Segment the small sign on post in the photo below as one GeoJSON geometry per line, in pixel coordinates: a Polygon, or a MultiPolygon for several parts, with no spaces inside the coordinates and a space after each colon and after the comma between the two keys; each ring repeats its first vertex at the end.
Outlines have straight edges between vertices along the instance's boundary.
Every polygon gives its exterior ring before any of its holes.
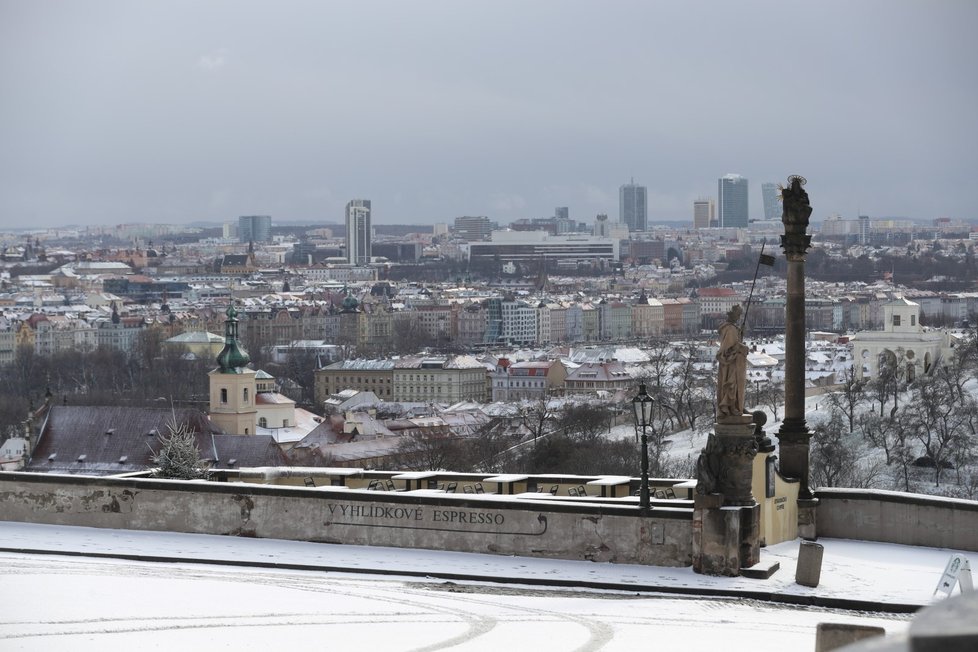
{"type": "Polygon", "coordinates": [[[944,593],[946,597],[950,595],[953,590],[956,583],[960,583],[960,590],[962,594],[974,592],[973,584],[970,566],[968,559],[964,555],[958,554],[954,554],[950,558],[938,584],[934,592],[934,596],[939,592],[944,593]]]}

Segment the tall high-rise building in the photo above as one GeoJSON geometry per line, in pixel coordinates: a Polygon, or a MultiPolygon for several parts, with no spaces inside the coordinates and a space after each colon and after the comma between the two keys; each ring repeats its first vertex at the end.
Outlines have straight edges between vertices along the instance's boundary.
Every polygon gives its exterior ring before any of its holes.
{"type": "Polygon", "coordinates": [[[867,245],[870,241],[870,223],[869,216],[865,215],[858,215],[858,242],[862,245],[867,245]]]}
{"type": "Polygon", "coordinates": [[[370,263],[371,257],[371,201],[354,199],[347,203],[346,210],[346,219],[347,233],[346,237],[348,262],[353,265],[365,265],[370,263]]]}
{"type": "Polygon", "coordinates": [[[555,207],[555,218],[558,220],[569,220],[569,207],[555,207]]]}
{"type": "Polygon", "coordinates": [[[777,183],[762,183],[761,186],[764,214],[764,219],[769,221],[773,220],[777,221],[781,218],[778,201],[780,193],[777,183]]]}
{"type": "Polygon", "coordinates": [[[647,231],[647,187],[636,185],[633,178],[630,183],[620,186],[620,222],[628,227],[630,232],[647,231]]]}
{"type": "Polygon", "coordinates": [[[694,229],[709,228],[715,226],[715,202],[711,199],[699,199],[694,201],[693,206],[693,225],[694,229]]]}
{"type": "Polygon", "coordinates": [[[266,215],[258,215],[256,216],[239,216],[238,232],[239,242],[271,242],[271,217],[266,215]]]}
{"type": "Polygon", "coordinates": [[[748,179],[736,174],[728,174],[718,180],[717,216],[720,228],[748,228],[748,179]]]}

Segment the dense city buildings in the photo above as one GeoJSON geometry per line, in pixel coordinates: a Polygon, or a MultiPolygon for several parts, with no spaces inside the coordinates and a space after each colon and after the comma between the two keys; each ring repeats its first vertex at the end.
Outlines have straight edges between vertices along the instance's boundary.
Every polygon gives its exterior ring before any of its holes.
{"type": "Polygon", "coordinates": [[[749,222],[748,201],[748,179],[736,174],[728,174],[718,180],[717,214],[719,226],[723,228],[746,228],[749,222]]]}
{"type": "Polygon", "coordinates": [[[271,217],[266,215],[256,215],[254,216],[240,216],[238,224],[238,240],[243,243],[252,242],[271,242],[271,217]]]}
{"type": "Polygon", "coordinates": [[[633,178],[629,183],[621,186],[619,190],[619,221],[627,226],[630,232],[642,232],[647,230],[647,190],[645,186],[636,185],[633,178]]]}
{"type": "Polygon", "coordinates": [[[347,203],[346,210],[346,225],[347,229],[346,242],[347,261],[352,265],[365,265],[370,264],[372,253],[371,200],[355,199],[347,203]]]}
{"type": "MultiPolygon", "coordinates": [[[[344,254],[345,236],[330,224],[283,229],[273,242],[240,243],[209,233],[154,231],[154,244],[135,236],[109,247],[77,230],[0,235],[0,370],[10,387],[26,386],[33,402],[80,403],[99,390],[157,406],[167,399],[208,406],[209,423],[232,435],[216,435],[208,446],[225,466],[266,459],[271,447],[296,465],[378,466],[395,464],[401,449],[417,437],[464,438],[487,430],[526,437],[535,409],[548,419],[548,405],[595,404],[612,408],[630,399],[638,380],[675,377],[702,398],[711,390],[717,327],[732,306],[750,301],[748,375],[753,398],[775,390],[783,375],[786,286],[783,275],[764,267],[752,288],[750,277],[768,230],[659,225],[644,233],[629,234],[627,226],[601,216],[595,220],[595,236],[578,231],[556,236],[556,217],[525,219],[526,230],[495,231],[489,240],[466,241],[451,232],[404,226],[371,235],[371,259],[354,266],[344,254]],[[236,436],[255,445],[228,443],[236,436]]],[[[814,235],[810,262],[831,280],[809,281],[803,320],[810,338],[805,383],[816,389],[834,385],[860,360],[864,377],[877,378],[887,349],[918,379],[959,351],[967,332],[948,328],[976,322],[978,299],[973,280],[975,242],[968,224],[941,218],[931,222],[829,218],[814,235]],[[922,260],[944,263],[927,274],[919,288],[897,286],[892,277],[908,277],[922,260]],[[936,272],[958,284],[933,289],[936,272]]],[[[0,396],[7,404],[23,401],[16,419],[30,407],[27,399],[9,393],[0,396]]],[[[134,453],[130,457],[140,469],[151,464],[134,453]]],[[[126,456],[119,436],[111,453],[126,456]]]]}

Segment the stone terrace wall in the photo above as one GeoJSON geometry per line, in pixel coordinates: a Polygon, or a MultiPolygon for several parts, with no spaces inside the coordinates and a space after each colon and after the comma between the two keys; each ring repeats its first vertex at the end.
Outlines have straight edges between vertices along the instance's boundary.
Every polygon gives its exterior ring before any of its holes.
{"type": "Polygon", "coordinates": [[[816,526],[818,536],[855,539],[911,545],[978,551],[978,502],[965,500],[885,491],[825,488],[815,492],[819,502],[817,509],[816,526]]]}
{"type": "Polygon", "coordinates": [[[654,509],[649,517],[640,517],[636,507],[598,504],[563,504],[487,496],[354,491],[341,488],[282,487],[237,483],[108,478],[22,473],[0,473],[0,520],[108,528],[184,532],[336,543],[444,550],[669,566],[690,566],[692,510],[677,508],[654,509]]]}

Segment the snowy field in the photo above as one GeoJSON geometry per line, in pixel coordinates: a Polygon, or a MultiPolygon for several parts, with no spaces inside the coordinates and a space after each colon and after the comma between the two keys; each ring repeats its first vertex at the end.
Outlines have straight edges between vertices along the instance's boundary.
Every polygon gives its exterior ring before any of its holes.
{"type": "Polygon", "coordinates": [[[4,569],[0,615],[0,650],[260,650],[299,646],[310,649],[350,647],[367,650],[495,650],[512,647],[536,651],[605,650],[672,647],[684,650],[813,650],[815,626],[820,622],[848,622],[883,626],[890,634],[905,630],[909,616],[781,605],[740,598],[674,597],[644,592],[650,586],[774,592],[877,601],[883,604],[928,604],[951,551],[838,540],[820,540],[826,549],[820,586],[813,589],[793,584],[797,541],[764,549],[763,559],[780,561],[782,568],[769,580],[703,577],[690,570],[470,554],[248,539],[204,535],[106,530],[0,522],[0,549],[39,550],[64,554],[0,553],[4,569]],[[532,587],[519,582],[551,579],[628,583],[642,592],[532,587]],[[220,565],[222,561],[286,563],[349,569],[345,572],[286,570],[220,565]],[[63,553],[142,555],[215,562],[198,564],[69,557],[63,553]],[[436,579],[439,572],[471,575],[468,581],[436,579]],[[397,573],[431,572],[432,578],[397,577],[397,573]],[[479,577],[512,578],[509,583],[479,581],[479,577]],[[376,569],[395,574],[389,576],[363,575],[376,569]]]}

